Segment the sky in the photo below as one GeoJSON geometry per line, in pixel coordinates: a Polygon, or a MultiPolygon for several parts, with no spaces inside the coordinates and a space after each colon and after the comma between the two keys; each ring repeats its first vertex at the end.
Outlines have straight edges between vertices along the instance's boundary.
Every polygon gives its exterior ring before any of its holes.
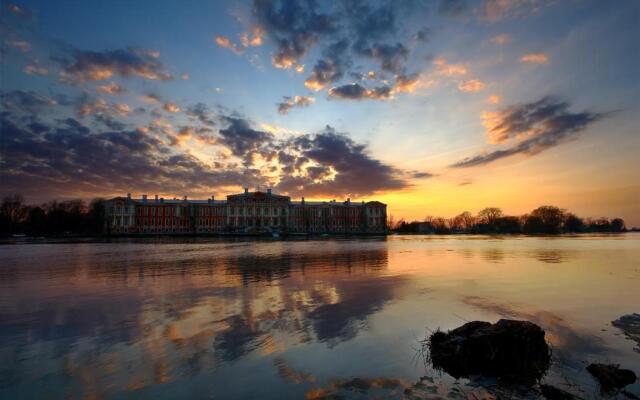
{"type": "Polygon", "coordinates": [[[583,0],[293,1],[23,1],[0,3],[0,195],[19,193],[31,204],[54,199],[108,197],[129,193],[192,198],[223,197],[246,187],[311,199],[380,200],[395,219],[421,219],[428,215],[451,217],[465,210],[474,213],[487,206],[501,207],[506,214],[523,214],[541,205],[556,205],[584,217],[623,217],[629,226],[640,226],[640,78],[640,2],[583,0]]]}

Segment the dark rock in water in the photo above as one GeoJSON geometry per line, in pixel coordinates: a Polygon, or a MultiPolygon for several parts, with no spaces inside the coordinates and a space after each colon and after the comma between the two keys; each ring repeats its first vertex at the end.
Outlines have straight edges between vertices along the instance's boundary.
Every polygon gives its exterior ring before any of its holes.
{"type": "Polygon", "coordinates": [[[539,326],[527,321],[521,321],[501,319],[496,324],[480,321],[473,321],[446,333],[438,331],[432,334],[429,340],[429,350],[432,363],[435,368],[441,369],[456,378],[477,374],[487,376],[493,376],[510,380],[531,383],[541,378],[550,366],[550,350],[545,340],[545,332],[539,326]]]}
{"type": "Polygon", "coordinates": [[[549,400],[571,400],[578,399],[570,393],[557,388],[551,385],[541,384],[540,386],[540,390],[544,397],[549,400]]]}
{"type": "Polygon", "coordinates": [[[587,371],[597,379],[604,391],[610,391],[616,389],[620,389],[629,384],[635,383],[637,377],[633,371],[619,368],[619,365],[593,363],[587,366],[587,371]]]}
{"type": "Polygon", "coordinates": [[[630,339],[635,341],[638,345],[634,350],[640,353],[640,314],[636,313],[625,315],[614,321],[612,321],[612,325],[622,330],[626,336],[630,339]]]}

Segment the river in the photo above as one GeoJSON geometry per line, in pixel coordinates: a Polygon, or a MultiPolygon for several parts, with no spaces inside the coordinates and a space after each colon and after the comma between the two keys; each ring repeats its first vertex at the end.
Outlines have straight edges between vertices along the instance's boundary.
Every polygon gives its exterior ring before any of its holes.
{"type": "MultiPolygon", "coordinates": [[[[416,395],[431,399],[474,390],[478,383],[464,379],[457,381],[441,371],[434,371],[425,360],[420,343],[433,329],[449,330],[471,320],[526,319],[542,326],[553,349],[553,364],[544,380],[586,398],[600,397],[595,381],[583,368],[591,361],[613,362],[640,372],[640,346],[610,324],[620,316],[640,311],[640,234],[540,237],[438,236],[389,236],[385,238],[327,238],[291,240],[207,239],[141,239],[0,245],[0,399],[78,398],[133,399],[143,398],[244,399],[403,397],[406,389],[422,383],[416,395]]],[[[629,392],[640,397],[640,383],[626,387],[629,392]]]]}

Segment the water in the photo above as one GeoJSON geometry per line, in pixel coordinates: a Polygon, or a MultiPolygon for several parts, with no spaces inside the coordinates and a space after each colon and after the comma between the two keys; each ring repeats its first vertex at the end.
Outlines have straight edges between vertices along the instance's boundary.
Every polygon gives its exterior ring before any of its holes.
{"type": "MultiPolygon", "coordinates": [[[[493,321],[505,317],[531,320],[544,328],[554,349],[554,363],[545,380],[587,398],[599,398],[598,388],[584,368],[590,361],[614,362],[640,373],[640,351],[610,321],[640,310],[640,234],[572,237],[396,236],[381,238],[297,240],[135,240],[106,243],[65,243],[0,245],[0,399],[70,398],[168,399],[172,398],[241,399],[322,398],[327,395],[361,398],[378,395],[396,398],[426,375],[418,395],[425,397],[470,392],[478,382],[463,379],[457,382],[442,372],[433,371],[419,354],[420,342],[431,329],[451,329],[473,319],[493,321]]],[[[628,388],[629,392],[640,395],[640,383],[628,388]]]]}

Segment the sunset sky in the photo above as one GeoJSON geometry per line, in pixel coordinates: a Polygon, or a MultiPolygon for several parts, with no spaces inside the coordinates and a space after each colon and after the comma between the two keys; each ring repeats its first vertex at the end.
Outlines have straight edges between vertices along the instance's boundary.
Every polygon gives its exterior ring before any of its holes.
{"type": "Polygon", "coordinates": [[[523,214],[540,205],[558,205],[584,217],[621,216],[629,226],[640,226],[640,1],[539,0],[349,1],[116,1],[2,1],[0,20],[0,195],[22,193],[30,204],[53,199],[141,194],[201,198],[231,194],[246,186],[309,199],[376,199],[387,203],[393,217],[412,219],[432,215],[450,217],[466,210],[475,212],[487,206],[501,207],[508,214],[523,214]]]}

